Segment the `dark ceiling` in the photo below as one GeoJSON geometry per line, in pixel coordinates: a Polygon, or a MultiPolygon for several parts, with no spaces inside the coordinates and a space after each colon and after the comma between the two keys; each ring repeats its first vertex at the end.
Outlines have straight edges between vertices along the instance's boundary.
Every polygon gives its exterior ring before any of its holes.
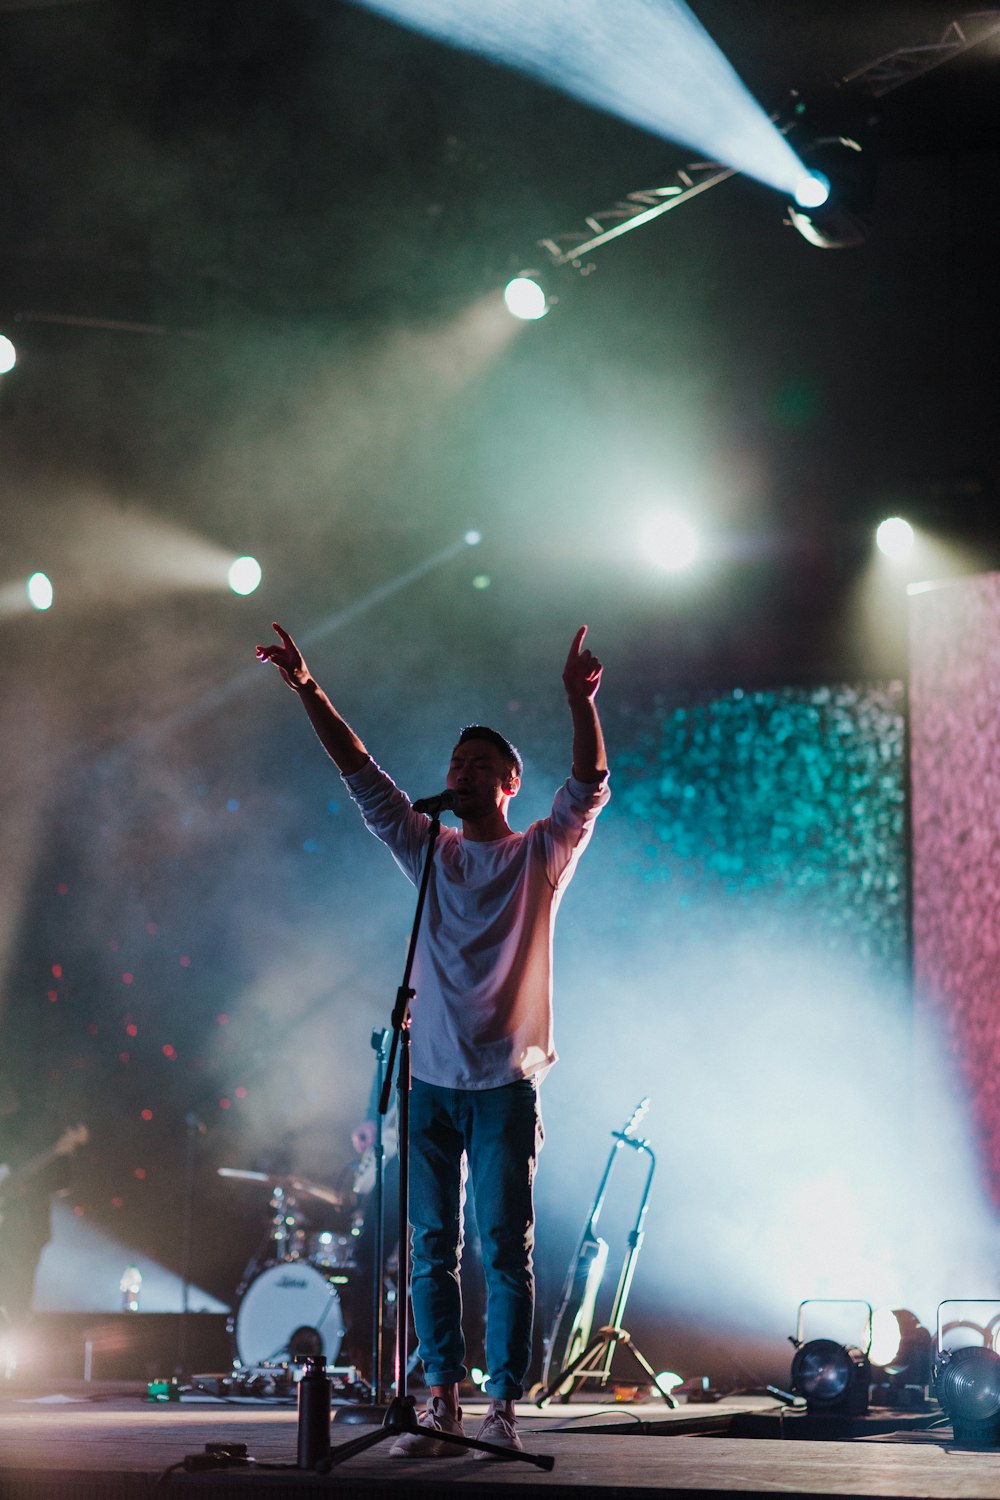
{"type": "MultiPolygon", "coordinates": [[[[0,5],[0,110],[4,222],[0,259],[0,319],[17,337],[23,361],[3,387],[10,576],[39,565],[62,578],[63,617],[107,690],[144,667],[129,657],[160,619],[183,634],[170,578],[141,597],[91,554],[108,543],[89,506],[178,526],[220,549],[261,555],[268,589],[258,615],[285,611],[304,628],[406,572],[475,524],[487,539],[475,563],[492,579],[488,598],[455,597],[470,569],[425,592],[419,606],[456,652],[560,631],[582,611],[609,632],[636,684],[665,672],[718,681],[903,671],[902,634],[858,643],[846,611],[874,517],[900,506],[977,542],[976,565],[992,566],[998,455],[994,406],[998,43],[986,43],[877,102],[878,189],[869,244],[858,252],[816,252],[783,224],[784,205],[769,189],[738,179],[594,256],[595,275],[565,280],[554,315],[512,337],[471,313],[549,234],[573,228],[624,193],[671,179],[683,152],[527,79],[334,0],[85,0],[71,5],[0,5]],[[686,590],[634,562],[627,533],[642,509],[679,495],[717,534],[719,561],[686,590]]],[[[818,103],[831,83],[887,52],[937,39],[960,13],[945,4],[713,4],[697,13],[760,102],[778,108],[793,86],[818,103]]],[[[237,641],[213,604],[198,622],[227,660],[237,641]]]]}

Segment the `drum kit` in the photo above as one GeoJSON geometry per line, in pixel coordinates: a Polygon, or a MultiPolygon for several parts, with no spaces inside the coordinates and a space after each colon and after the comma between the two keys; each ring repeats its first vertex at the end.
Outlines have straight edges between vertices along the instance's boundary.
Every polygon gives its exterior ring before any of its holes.
{"type": "Polygon", "coordinates": [[[256,1184],[269,1191],[269,1219],[265,1238],[247,1267],[236,1293],[237,1307],[228,1324],[234,1347],[234,1372],[248,1385],[275,1386],[277,1376],[311,1356],[324,1355],[329,1371],[337,1368],[342,1349],[353,1328],[364,1329],[368,1311],[351,1305],[351,1283],[358,1270],[359,1237],[364,1223],[353,1196],[297,1176],[278,1176],[239,1168],[219,1167],[218,1174],[224,1178],[256,1184]]]}

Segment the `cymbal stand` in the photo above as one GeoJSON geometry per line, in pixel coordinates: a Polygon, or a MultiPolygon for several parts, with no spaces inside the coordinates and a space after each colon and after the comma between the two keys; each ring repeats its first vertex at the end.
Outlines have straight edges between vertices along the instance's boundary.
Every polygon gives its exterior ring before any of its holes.
{"type": "MultiPolygon", "coordinates": [[[[410,981],[435,848],[440,829],[440,814],[430,816],[426,851],[402,981],[398,989],[391,1020],[392,1040],[378,1111],[383,1118],[388,1111],[393,1075],[397,1068],[399,1184],[399,1218],[400,1234],[394,1363],[395,1391],[381,1427],[335,1447],[315,1465],[316,1472],[325,1472],[382,1441],[408,1433],[423,1435],[424,1431],[418,1424],[414,1399],[408,1392],[408,1331],[410,1303],[408,1205],[409,1098],[411,1083],[410,1042],[410,1001],[416,996],[410,981]]],[[[526,1462],[546,1471],[554,1468],[554,1458],[546,1455],[534,1455],[456,1434],[441,1432],[434,1435],[447,1445],[483,1451],[498,1459],[526,1462]]]]}
{"type": "Polygon", "coordinates": [[[610,1132],[614,1142],[575,1258],[556,1323],[569,1314],[576,1281],[585,1281],[583,1297],[566,1346],[569,1359],[551,1380],[546,1369],[544,1387],[536,1397],[536,1406],[543,1407],[556,1397],[567,1400],[574,1390],[588,1380],[597,1380],[603,1389],[609,1383],[614,1356],[619,1344],[625,1347],[670,1408],[676,1408],[677,1400],[659,1382],[655,1371],[623,1326],[624,1313],[644,1236],[643,1228],[656,1161],[649,1141],[632,1133],[648,1107],[649,1098],[642,1099],[623,1130],[610,1132]],[[613,1168],[622,1148],[627,1146],[648,1159],[648,1168],[635,1222],[627,1238],[627,1249],[620,1273],[609,1323],[603,1326],[579,1354],[574,1351],[589,1336],[594,1304],[607,1259],[607,1244],[596,1235],[596,1228],[613,1168]]]}

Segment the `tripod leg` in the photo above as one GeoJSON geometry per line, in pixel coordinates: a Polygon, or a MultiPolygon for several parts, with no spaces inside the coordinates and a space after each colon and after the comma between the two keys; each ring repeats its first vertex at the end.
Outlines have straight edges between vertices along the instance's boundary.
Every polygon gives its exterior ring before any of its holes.
{"type": "Polygon", "coordinates": [[[678,1403],[671,1393],[661,1386],[652,1366],[637,1347],[634,1342],[626,1331],[622,1330],[618,1333],[620,1341],[625,1345],[635,1361],[650,1378],[655,1389],[663,1398],[671,1409],[678,1409],[678,1403]]]}
{"type": "Polygon", "coordinates": [[[548,1386],[536,1399],[535,1404],[539,1407],[549,1403],[569,1380],[582,1381],[595,1372],[586,1368],[594,1355],[604,1351],[610,1341],[621,1336],[618,1331],[601,1330],[584,1351],[554,1377],[548,1386]]]}

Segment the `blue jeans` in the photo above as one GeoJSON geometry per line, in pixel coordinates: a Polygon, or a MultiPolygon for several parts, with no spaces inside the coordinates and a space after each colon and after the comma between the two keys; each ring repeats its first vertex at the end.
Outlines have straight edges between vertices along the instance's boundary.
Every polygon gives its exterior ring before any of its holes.
{"type": "Polygon", "coordinates": [[[534,1299],[532,1256],[534,1241],[533,1180],[543,1136],[535,1082],[529,1079],[489,1090],[449,1089],[413,1080],[410,1102],[409,1215],[412,1232],[412,1307],[427,1385],[457,1384],[466,1377],[460,1278],[464,1184],[463,1158],[467,1159],[471,1188],[481,1240],[486,1287],[486,1356],[489,1372],[485,1393],[496,1399],[518,1399],[530,1363],[534,1299]]]}

